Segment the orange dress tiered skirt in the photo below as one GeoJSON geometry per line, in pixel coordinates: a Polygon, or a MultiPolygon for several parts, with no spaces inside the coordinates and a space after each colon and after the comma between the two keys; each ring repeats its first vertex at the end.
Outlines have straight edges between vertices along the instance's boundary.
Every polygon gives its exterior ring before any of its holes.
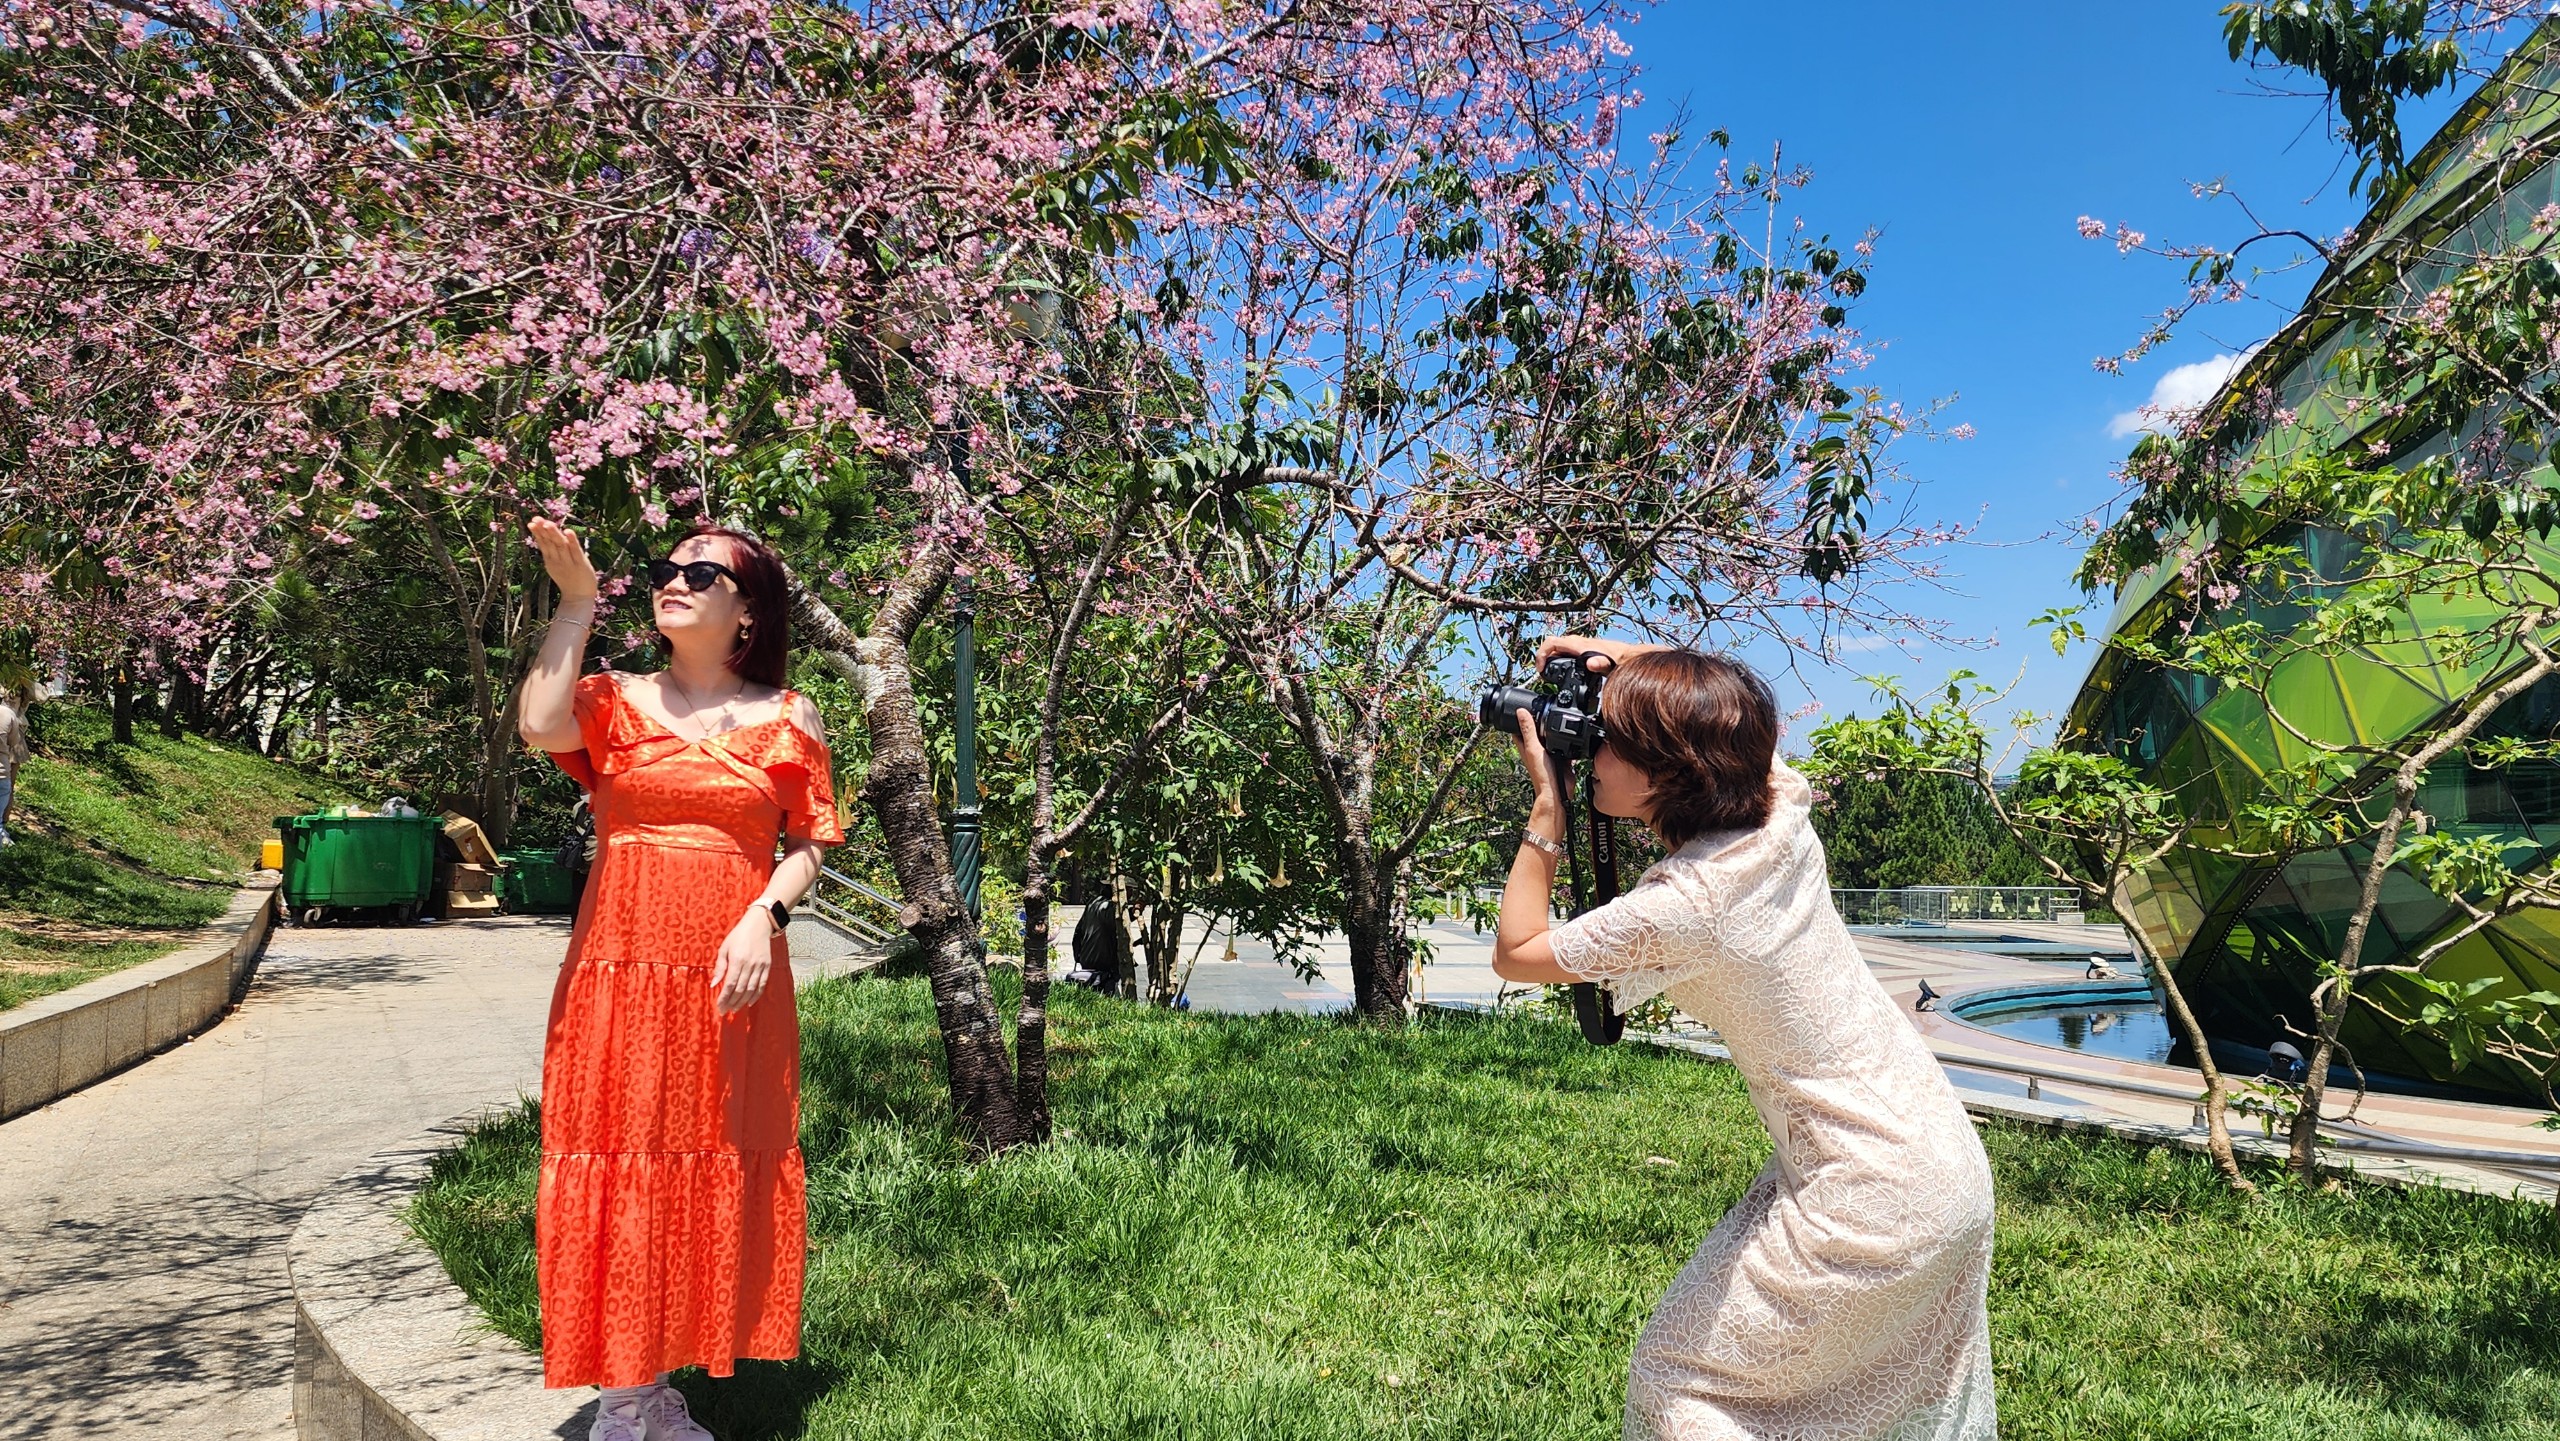
{"type": "Polygon", "coordinates": [[[721,941],[769,881],[780,837],[840,842],[825,745],[784,716],[696,742],[675,737],[625,698],[609,673],[579,679],[574,704],[585,747],[553,758],[590,790],[599,843],[550,1012],[544,1063],[537,1250],[546,1385],[638,1385],[686,1365],[729,1376],[737,1358],[786,1358],[797,1354],[805,1248],[804,1177],[798,1135],[798,1030],[786,939],[773,937],[771,977],[757,1003],[724,1017],[716,1013],[711,979],[721,941]]]}

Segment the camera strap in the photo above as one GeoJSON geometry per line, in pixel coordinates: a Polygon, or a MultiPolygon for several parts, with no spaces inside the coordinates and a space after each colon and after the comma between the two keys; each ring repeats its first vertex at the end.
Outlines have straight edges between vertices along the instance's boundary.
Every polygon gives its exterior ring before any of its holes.
{"type": "MultiPolygon", "coordinates": [[[[1552,757],[1560,793],[1580,805],[1587,822],[1587,840],[1591,853],[1591,875],[1587,882],[1582,865],[1582,847],[1576,843],[1575,828],[1569,820],[1564,829],[1573,906],[1571,914],[1576,917],[1616,899],[1620,891],[1614,830],[1611,821],[1592,805],[1591,778],[1586,775],[1577,788],[1571,762],[1560,756],[1552,757]]],[[[1624,1033],[1624,1018],[1614,1013],[1596,983],[1578,982],[1570,987],[1571,1003],[1578,1026],[1588,1042],[1603,1046],[1616,1044],[1624,1033]]]]}

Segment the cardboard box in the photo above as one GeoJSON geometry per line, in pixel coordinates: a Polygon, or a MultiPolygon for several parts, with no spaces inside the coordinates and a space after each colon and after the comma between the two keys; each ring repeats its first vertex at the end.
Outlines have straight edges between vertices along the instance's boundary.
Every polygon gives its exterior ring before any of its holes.
{"type": "Polygon", "coordinates": [[[493,869],[501,863],[498,855],[477,823],[465,817],[447,813],[443,826],[444,835],[455,845],[462,861],[493,869]]]}

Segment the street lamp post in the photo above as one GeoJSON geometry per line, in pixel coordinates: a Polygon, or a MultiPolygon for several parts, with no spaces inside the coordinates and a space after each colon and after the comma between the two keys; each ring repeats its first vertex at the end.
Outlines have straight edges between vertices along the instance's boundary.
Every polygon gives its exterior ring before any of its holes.
{"type": "MultiPolygon", "coordinates": [[[[974,920],[981,918],[982,839],[983,819],[976,770],[976,723],[973,577],[964,572],[954,581],[955,795],[950,841],[955,880],[963,903],[974,920]]],[[[955,481],[965,495],[970,484],[967,435],[955,434],[948,445],[955,481]]]]}
{"type": "MultiPolygon", "coordinates": [[[[955,800],[949,829],[954,878],[962,900],[974,920],[982,918],[983,818],[976,769],[976,736],[974,582],[965,572],[954,579],[955,800]]],[[[1044,340],[1056,329],[1061,306],[1061,294],[1046,285],[1028,285],[1007,298],[1008,324],[1016,334],[1035,341],[1044,340]]],[[[970,484],[969,441],[965,430],[956,430],[945,441],[954,481],[965,496],[970,484]]]]}

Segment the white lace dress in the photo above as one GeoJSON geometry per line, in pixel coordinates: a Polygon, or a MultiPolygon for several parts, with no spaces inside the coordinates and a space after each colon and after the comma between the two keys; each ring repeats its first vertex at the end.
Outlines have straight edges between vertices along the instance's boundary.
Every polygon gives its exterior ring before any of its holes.
{"type": "Polygon", "coordinates": [[[1704,1241],[1658,1305],[1632,1353],[1625,1437],[1689,1441],[1972,1441],[1997,1434],[1985,1302],[1992,1248],[1993,1188],[1984,1151],[1942,1070],[1863,962],[1831,902],[1824,853],[1809,824],[1809,785],[1782,762],[1773,769],[1774,812],[1761,830],[1703,836],[1654,867],[1621,899],[1553,930],[1556,962],[1609,988],[1620,1011],[1658,993],[1720,1033],[1776,1146],[1771,1163],[1704,1241]]]}

